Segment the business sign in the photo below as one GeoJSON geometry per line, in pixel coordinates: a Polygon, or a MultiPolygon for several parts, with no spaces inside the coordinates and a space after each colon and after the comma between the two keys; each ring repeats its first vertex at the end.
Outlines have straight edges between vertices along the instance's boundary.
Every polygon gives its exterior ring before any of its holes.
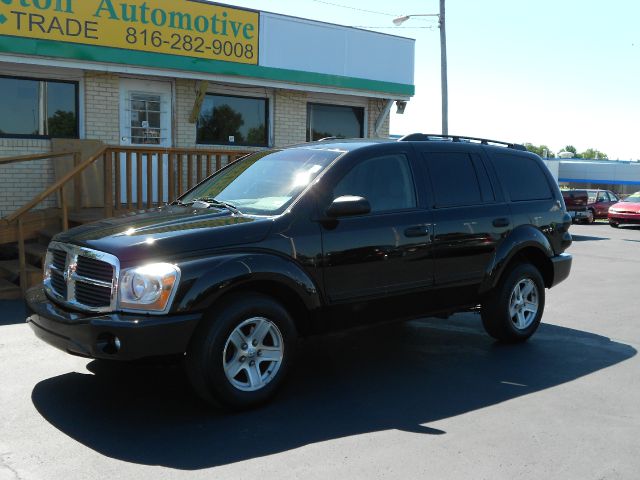
{"type": "Polygon", "coordinates": [[[258,65],[259,26],[259,12],[194,0],[0,0],[0,35],[115,48],[258,65]]]}

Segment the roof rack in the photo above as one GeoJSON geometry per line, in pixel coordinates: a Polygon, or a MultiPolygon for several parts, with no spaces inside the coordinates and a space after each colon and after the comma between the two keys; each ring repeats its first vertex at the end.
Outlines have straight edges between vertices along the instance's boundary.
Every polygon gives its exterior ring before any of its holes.
{"type": "Polygon", "coordinates": [[[513,143],[504,142],[493,140],[473,137],[454,135],[430,134],[414,133],[412,134],[406,135],[398,139],[398,141],[445,141],[467,143],[478,143],[482,145],[488,145],[505,146],[505,147],[517,150],[526,151],[526,147],[522,145],[513,143]]]}

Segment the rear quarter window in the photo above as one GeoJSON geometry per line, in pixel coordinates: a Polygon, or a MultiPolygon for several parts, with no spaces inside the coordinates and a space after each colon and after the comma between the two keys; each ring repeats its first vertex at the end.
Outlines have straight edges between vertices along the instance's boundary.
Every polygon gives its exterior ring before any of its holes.
{"type": "Polygon", "coordinates": [[[495,154],[493,157],[493,162],[500,181],[507,191],[512,201],[544,200],[553,198],[553,194],[546,175],[543,168],[546,168],[534,159],[527,157],[505,154],[495,154]]]}

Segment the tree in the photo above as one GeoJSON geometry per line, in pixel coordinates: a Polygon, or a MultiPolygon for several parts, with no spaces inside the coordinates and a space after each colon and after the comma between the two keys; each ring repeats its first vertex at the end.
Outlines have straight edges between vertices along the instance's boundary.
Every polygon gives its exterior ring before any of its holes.
{"type": "Polygon", "coordinates": [[[546,156],[545,155],[545,150],[547,153],[547,157],[550,158],[555,158],[555,154],[550,150],[548,146],[544,145],[537,146],[530,143],[525,143],[524,145],[526,149],[530,152],[536,153],[538,155],[542,157],[546,156]]]}
{"type": "Polygon", "coordinates": [[[249,129],[247,136],[247,143],[251,145],[261,145],[265,144],[266,140],[266,124],[262,124],[256,127],[249,129]]]}
{"type": "Polygon", "coordinates": [[[233,143],[244,143],[244,138],[239,129],[245,124],[241,113],[236,112],[233,108],[225,104],[214,108],[212,112],[208,113],[202,113],[198,123],[198,139],[208,141],[221,141],[226,143],[231,136],[235,137],[233,143]]]}
{"type": "Polygon", "coordinates": [[[47,119],[48,133],[52,138],[74,138],[77,134],[77,122],[75,112],[58,110],[54,114],[47,119]]]}
{"type": "Polygon", "coordinates": [[[575,147],[571,145],[568,145],[564,147],[565,148],[561,150],[563,151],[570,152],[574,154],[575,155],[577,155],[577,151],[575,147]]]}
{"type": "Polygon", "coordinates": [[[590,148],[581,153],[580,157],[584,159],[608,159],[608,155],[596,149],[590,148]]]}

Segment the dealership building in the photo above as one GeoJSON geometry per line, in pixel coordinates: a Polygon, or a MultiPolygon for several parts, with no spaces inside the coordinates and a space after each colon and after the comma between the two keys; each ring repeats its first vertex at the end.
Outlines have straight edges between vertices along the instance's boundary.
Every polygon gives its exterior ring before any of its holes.
{"type": "MultiPolygon", "coordinates": [[[[90,142],[123,147],[194,148],[242,151],[282,146],[333,136],[356,137],[388,137],[390,111],[395,102],[407,102],[414,93],[414,40],[315,21],[201,1],[187,0],[3,0],[0,4],[0,116],[0,218],[19,208],[60,177],[56,158],[2,163],[2,158],[51,152],[61,148],[78,148],[77,143],[90,142]]],[[[39,207],[55,206],[59,200],[51,195],[39,207]]]]}

